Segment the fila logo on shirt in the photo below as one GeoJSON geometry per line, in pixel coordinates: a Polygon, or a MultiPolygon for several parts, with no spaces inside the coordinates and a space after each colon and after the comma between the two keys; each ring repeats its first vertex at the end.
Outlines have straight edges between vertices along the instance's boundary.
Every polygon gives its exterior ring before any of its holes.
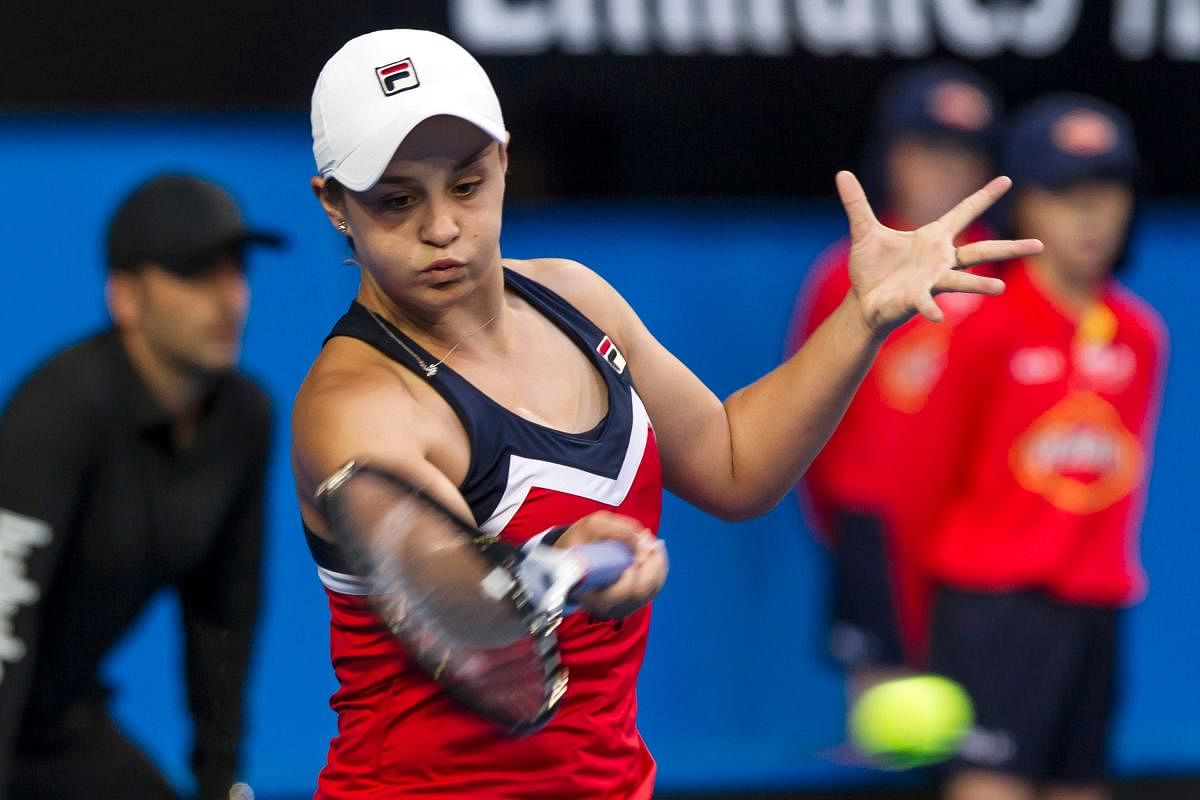
{"type": "Polygon", "coordinates": [[[618,374],[623,373],[626,367],[626,360],[615,345],[608,336],[605,336],[595,350],[616,370],[618,374]]]}
{"type": "Polygon", "coordinates": [[[412,60],[406,58],[374,69],[385,97],[418,87],[420,83],[412,60]]]}

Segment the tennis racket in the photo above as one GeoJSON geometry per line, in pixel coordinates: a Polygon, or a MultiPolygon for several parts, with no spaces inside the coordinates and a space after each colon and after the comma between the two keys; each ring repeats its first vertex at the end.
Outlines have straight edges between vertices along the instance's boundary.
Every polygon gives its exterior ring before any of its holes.
{"type": "Polygon", "coordinates": [[[532,733],[552,718],[567,688],[569,674],[561,662],[555,632],[562,619],[565,607],[577,594],[611,585],[634,560],[631,552],[622,542],[606,541],[565,548],[537,545],[524,551],[471,526],[410,482],[370,463],[350,461],[321,484],[315,500],[354,570],[368,581],[371,599],[379,616],[429,675],[463,704],[513,734],[532,733]]]}

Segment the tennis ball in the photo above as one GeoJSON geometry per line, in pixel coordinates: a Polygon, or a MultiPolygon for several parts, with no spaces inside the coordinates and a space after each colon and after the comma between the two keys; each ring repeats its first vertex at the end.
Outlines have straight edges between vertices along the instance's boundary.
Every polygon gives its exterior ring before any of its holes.
{"type": "Polygon", "coordinates": [[[904,769],[936,763],[952,756],[973,723],[973,708],[967,692],[956,682],[936,675],[920,675],[881,682],[864,692],[852,708],[849,719],[849,728],[852,741],[861,752],[889,768],[904,769]]]}

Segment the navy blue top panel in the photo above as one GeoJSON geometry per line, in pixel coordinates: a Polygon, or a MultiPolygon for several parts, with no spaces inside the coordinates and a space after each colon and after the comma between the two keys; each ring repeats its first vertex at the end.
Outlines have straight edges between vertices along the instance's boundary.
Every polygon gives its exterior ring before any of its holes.
{"type": "Polygon", "coordinates": [[[509,457],[515,455],[569,466],[609,478],[617,478],[625,456],[632,427],[632,386],[628,368],[620,372],[597,351],[607,335],[560,295],[531,279],[505,267],[504,274],[507,289],[519,295],[565,333],[592,362],[608,388],[608,414],[594,429],[583,433],[568,433],[538,424],[507,410],[445,364],[440,364],[435,374],[428,377],[413,354],[429,365],[439,361],[393,325],[355,301],[326,338],[342,336],[360,339],[423,377],[455,411],[469,438],[472,457],[467,476],[459,487],[470,507],[478,525],[487,520],[502,496],[507,482],[509,457]]]}

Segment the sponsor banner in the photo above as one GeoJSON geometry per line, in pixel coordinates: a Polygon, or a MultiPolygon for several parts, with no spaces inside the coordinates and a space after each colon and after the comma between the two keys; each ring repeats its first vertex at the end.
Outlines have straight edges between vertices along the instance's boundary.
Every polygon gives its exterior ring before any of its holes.
{"type": "MultiPolygon", "coordinates": [[[[513,136],[511,192],[518,196],[653,196],[672,195],[829,196],[835,170],[858,165],[874,94],[887,74],[918,59],[936,58],[971,62],[996,84],[1011,107],[1050,90],[1076,90],[1104,96],[1132,114],[1145,153],[1151,194],[1193,193],[1190,177],[1200,173],[1200,154],[1188,132],[1200,129],[1200,103],[1192,102],[1200,59],[1200,0],[388,0],[352,4],[318,0],[281,6],[261,0],[230,4],[159,3],[125,0],[116,14],[110,5],[44,0],[37,14],[14,14],[0,32],[7,59],[0,77],[1,108],[224,109],[305,111],[319,67],[348,37],[381,27],[422,27],[448,33],[481,57],[500,95],[513,136]],[[46,42],[71,42],[46,59],[46,42]]],[[[395,73],[377,75],[385,92],[399,92],[419,85],[418,73],[394,63],[395,73]]]]}

